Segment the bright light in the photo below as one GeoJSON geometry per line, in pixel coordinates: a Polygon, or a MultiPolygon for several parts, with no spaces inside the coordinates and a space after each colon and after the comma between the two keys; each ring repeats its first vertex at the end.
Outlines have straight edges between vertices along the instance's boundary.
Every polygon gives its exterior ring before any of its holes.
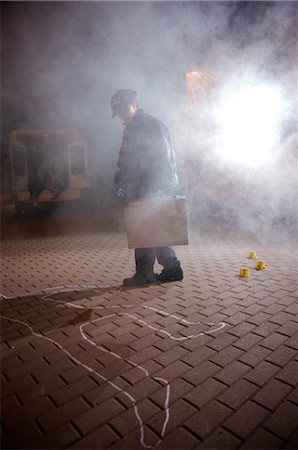
{"type": "Polygon", "coordinates": [[[223,158],[239,164],[255,167],[263,165],[269,162],[273,155],[274,147],[278,141],[278,130],[282,112],[282,99],[279,91],[276,87],[264,85],[243,88],[230,93],[226,93],[215,113],[215,119],[218,126],[217,149],[220,154],[223,158]]]}

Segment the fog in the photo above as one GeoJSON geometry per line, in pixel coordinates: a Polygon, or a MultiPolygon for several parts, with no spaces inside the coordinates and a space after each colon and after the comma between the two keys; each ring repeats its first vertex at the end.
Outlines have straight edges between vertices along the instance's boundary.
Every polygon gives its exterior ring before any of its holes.
{"type": "Polygon", "coordinates": [[[5,152],[5,133],[12,128],[79,128],[90,146],[91,176],[93,199],[99,208],[108,208],[113,201],[114,190],[113,181],[123,128],[119,118],[111,119],[110,98],[117,89],[130,88],[137,91],[140,108],[160,119],[168,126],[177,157],[182,193],[188,197],[189,220],[200,229],[213,229],[225,233],[238,231],[240,235],[260,236],[281,241],[297,234],[297,3],[293,2],[58,2],[1,2],[2,17],[2,127],[5,152]],[[221,93],[246,83],[269,83],[278,87],[283,99],[278,138],[272,150],[272,157],[259,167],[248,167],[225,160],[216,150],[218,143],[218,130],[213,118],[221,93]],[[186,72],[196,70],[211,74],[210,88],[202,93],[196,105],[189,102],[185,79],[186,72]]]}

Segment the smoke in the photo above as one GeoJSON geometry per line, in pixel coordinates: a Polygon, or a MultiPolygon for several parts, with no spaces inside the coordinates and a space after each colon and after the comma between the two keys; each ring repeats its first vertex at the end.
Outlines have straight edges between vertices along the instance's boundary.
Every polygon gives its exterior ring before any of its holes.
{"type": "Polygon", "coordinates": [[[297,10],[295,2],[2,2],[2,53],[3,125],[4,131],[14,127],[79,128],[89,143],[93,190],[101,207],[106,207],[113,198],[113,180],[123,127],[118,119],[111,120],[110,97],[118,88],[132,88],[138,91],[140,107],[165,122],[169,129],[177,155],[182,191],[188,196],[189,216],[201,229],[216,228],[226,233],[235,229],[254,235],[272,235],[281,237],[296,234],[297,189],[296,156],[297,132],[296,128],[297,66],[296,52],[297,36],[297,10]],[[225,162],[215,152],[216,125],[212,119],[212,109],[216,108],[219,92],[228,87],[237,87],[240,83],[272,83],[280,87],[284,100],[284,107],[279,141],[274,151],[275,157],[263,167],[257,169],[241,167],[225,162]],[[197,68],[211,75],[213,81],[210,91],[201,96],[198,107],[191,106],[188,101],[184,73],[197,68]]]}

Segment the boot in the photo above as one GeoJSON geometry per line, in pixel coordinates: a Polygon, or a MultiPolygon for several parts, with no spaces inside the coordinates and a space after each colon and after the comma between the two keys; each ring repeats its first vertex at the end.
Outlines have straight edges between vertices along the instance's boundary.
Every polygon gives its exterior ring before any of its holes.
{"type": "Polygon", "coordinates": [[[145,285],[154,283],[156,280],[156,274],[152,273],[148,274],[140,272],[136,272],[131,278],[127,278],[123,280],[123,286],[131,287],[145,285]]]}
{"type": "Polygon", "coordinates": [[[176,260],[175,263],[169,266],[165,267],[164,268],[160,274],[156,275],[156,280],[159,281],[179,281],[183,279],[183,272],[179,260],[176,260]]]}

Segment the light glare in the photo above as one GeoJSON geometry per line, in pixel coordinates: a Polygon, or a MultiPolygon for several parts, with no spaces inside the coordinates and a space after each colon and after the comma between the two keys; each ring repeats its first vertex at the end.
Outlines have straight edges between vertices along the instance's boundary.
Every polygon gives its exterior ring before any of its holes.
{"type": "Polygon", "coordinates": [[[280,91],[273,86],[261,86],[249,87],[226,95],[217,110],[215,116],[219,131],[218,136],[217,149],[222,157],[231,161],[253,167],[259,166],[269,161],[278,138],[278,127],[282,109],[281,98],[280,91]]]}

